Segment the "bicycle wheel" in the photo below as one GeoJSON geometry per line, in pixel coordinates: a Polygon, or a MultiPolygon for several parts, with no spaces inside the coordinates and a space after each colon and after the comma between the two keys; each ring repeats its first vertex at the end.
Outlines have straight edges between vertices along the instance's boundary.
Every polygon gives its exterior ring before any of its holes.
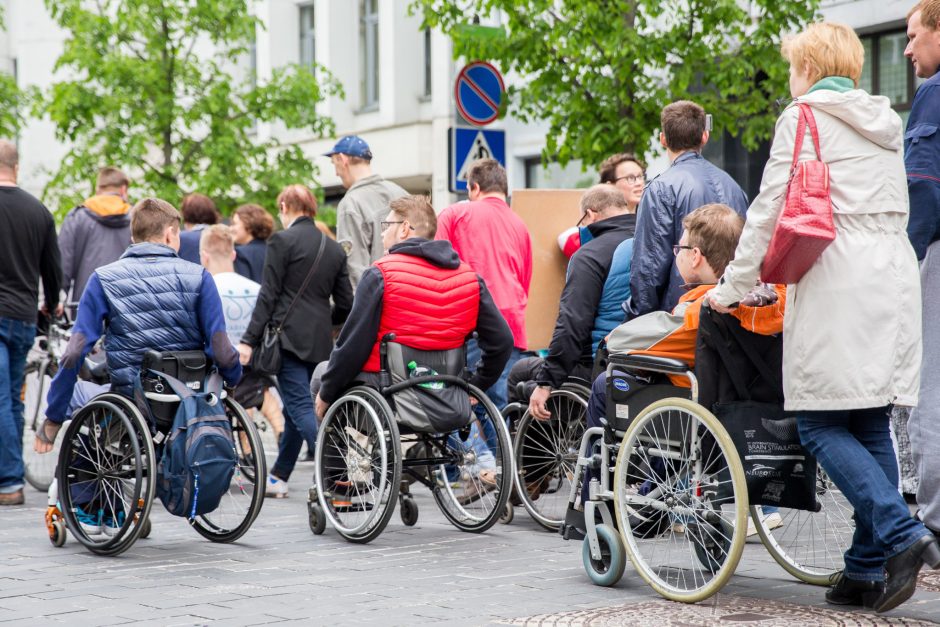
{"type": "Polygon", "coordinates": [[[223,401],[226,413],[231,422],[237,458],[237,462],[229,490],[223,497],[215,511],[196,517],[193,521],[193,526],[200,535],[214,542],[225,543],[234,542],[247,532],[259,514],[264,501],[264,480],[267,475],[265,457],[260,437],[254,423],[241,406],[232,399],[227,397],[223,401]]]}
{"type": "Polygon", "coordinates": [[[671,600],[690,603],[708,598],[723,587],[735,570],[743,551],[746,534],[747,491],[743,469],[731,439],[716,418],[704,408],[685,399],[669,398],[650,405],[635,418],[626,432],[617,457],[614,485],[616,514],[629,556],[641,577],[662,596],[671,600]],[[638,523],[638,512],[654,510],[669,517],[660,533],[650,533],[647,515],[638,523]]]}
{"type": "MultiPolygon", "coordinates": [[[[55,476],[57,461],[63,438],[57,438],[53,450],[48,453],[40,455],[33,450],[35,435],[45,419],[46,397],[56,366],[51,362],[38,361],[27,364],[21,391],[21,400],[24,404],[23,453],[24,473],[26,481],[37,490],[46,492],[55,476]]],[[[62,426],[67,428],[67,422],[62,426]]]]}
{"type": "Polygon", "coordinates": [[[851,544],[855,528],[853,516],[854,509],[842,493],[834,484],[821,467],[817,467],[816,495],[821,511],[815,512],[782,508],[777,511],[779,519],[772,514],[764,514],[755,507],[751,507],[751,515],[761,540],[775,561],[795,578],[810,584],[824,586],[833,586],[844,566],[843,554],[851,544]]]}

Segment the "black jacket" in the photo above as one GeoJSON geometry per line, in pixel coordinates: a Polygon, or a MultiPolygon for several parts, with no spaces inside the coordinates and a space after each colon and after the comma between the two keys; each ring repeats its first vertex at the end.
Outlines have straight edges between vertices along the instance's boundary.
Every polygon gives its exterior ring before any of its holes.
{"type": "Polygon", "coordinates": [[[58,304],[61,281],[60,255],[54,220],[50,212],[34,197],[18,187],[0,186],[0,316],[35,324],[37,316],[39,278],[42,278],[45,303],[51,312],[58,304]]]}
{"type": "Polygon", "coordinates": [[[247,244],[236,246],[236,258],[234,262],[234,269],[236,273],[260,284],[263,279],[263,271],[267,248],[265,240],[253,239],[247,244]]]}
{"type": "MultiPolygon", "coordinates": [[[[339,337],[328,367],[322,378],[320,397],[327,402],[334,402],[356,377],[369,358],[379,332],[384,292],[384,277],[374,264],[363,273],[356,291],[352,311],[339,337]]],[[[482,354],[482,363],[469,382],[484,391],[497,381],[513,349],[513,338],[510,328],[492,299],[482,278],[477,277],[480,288],[480,300],[476,326],[477,338],[482,354]]],[[[389,253],[404,254],[422,258],[440,267],[456,269],[461,261],[449,241],[443,240],[431,241],[421,238],[412,238],[391,247],[389,253]]]]}
{"type": "Polygon", "coordinates": [[[636,214],[625,214],[601,220],[588,226],[593,238],[582,246],[571,259],[559,307],[559,312],[548,354],[535,380],[541,385],[550,385],[555,389],[564,383],[578,362],[590,368],[593,361],[592,332],[615,250],[623,241],[633,237],[636,223],[636,214]]]}
{"type": "Polygon", "coordinates": [[[352,305],[352,291],[347,271],[346,256],[339,244],[327,237],[319,267],[285,323],[284,316],[314,263],[323,234],[318,230],[311,218],[304,216],[295,220],[288,229],[275,234],[268,240],[262,285],[248,328],[241,341],[255,348],[260,341],[265,325],[270,321],[283,324],[282,347],[308,363],[317,363],[328,359],[332,348],[332,326],[345,322],[352,305]],[[330,303],[331,296],[333,300],[332,310],[330,303]]]}

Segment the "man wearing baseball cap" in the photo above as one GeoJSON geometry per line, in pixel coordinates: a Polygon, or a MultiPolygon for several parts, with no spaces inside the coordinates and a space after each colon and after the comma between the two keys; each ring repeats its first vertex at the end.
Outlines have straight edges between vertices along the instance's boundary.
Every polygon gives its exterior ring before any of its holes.
{"type": "Polygon", "coordinates": [[[347,248],[349,274],[354,292],[363,272],[375,261],[382,257],[384,252],[380,222],[388,214],[390,202],[408,194],[401,187],[377,174],[373,174],[371,167],[372,153],[367,143],[357,135],[343,136],[331,150],[324,155],[330,157],[336,172],[347,192],[337,207],[337,240],[347,248]]]}

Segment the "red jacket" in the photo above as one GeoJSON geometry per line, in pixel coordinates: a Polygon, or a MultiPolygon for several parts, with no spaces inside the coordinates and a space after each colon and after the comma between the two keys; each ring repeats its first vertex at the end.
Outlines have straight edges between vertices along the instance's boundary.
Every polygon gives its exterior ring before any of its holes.
{"type": "Polygon", "coordinates": [[[362,371],[378,373],[381,367],[379,349],[381,340],[387,333],[394,333],[398,343],[420,350],[445,350],[460,347],[476,327],[480,302],[480,287],[476,273],[465,263],[461,263],[457,269],[443,268],[419,257],[405,254],[389,254],[373,264],[381,271],[385,288],[383,294],[381,319],[375,345],[362,371]]]}
{"type": "Polygon", "coordinates": [[[497,306],[509,325],[514,338],[514,346],[524,350],[527,346],[525,323],[525,314],[532,273],[532,251],[529,233],[524,223],[502,199],[489,197],[477,201],[457,203],[445,209],[438,217],[436,239],[450,241],[460,258],[483,278],[497,306]]]}

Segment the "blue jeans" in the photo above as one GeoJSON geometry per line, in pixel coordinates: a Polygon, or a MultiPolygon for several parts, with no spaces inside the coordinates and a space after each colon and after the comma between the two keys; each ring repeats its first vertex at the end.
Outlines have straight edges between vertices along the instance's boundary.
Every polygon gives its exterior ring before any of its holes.
{"type": "MultiPolygon", "coordinates": [[[[519,348],[513,347],[512,352],[499,378],[495,384],[485,391],[485,392],[495,405],[498,410],[502,411],[508,402],[507,378],[512,367],[522,356],[522,352],[519,348]]],[[[482,357],[482,353],[475,339],[471,339],[467,345],[467,364],[470,371],[475,372],[482,357]]]]}
{"type": "Polygon", "coordinates": [[[23,413],[24,407],[21,396],[26,359],[35,337],[36,329],[35,324],[8,318],[0,318],[0,493],[16,492],[24,487],[24,467],[22,453],[24,422],[23,413]]]}
{"type": "Polygon", "coordinates": [[[921,537],[931,532],[912,516],[898,489],[898,467],[889,432],[890,406],[868,409],[800,412],[797,419],[801,441],[853,506],[856,526],[852,544],[844,555],[845,575],[852,580],[879,581],[884,579],[883,568],[886,559],[907,549],[921,537]]]}
{"type": "Polygon", "coordinates": [[[277,376],[279,392],[284,403],[285,426],[281,439],[278,456],[269,474],[285,481],[289,479],[298,458],[303,442],[306,441],[309,451],[315,451],[318,424],[310,391],[310,384],[316,364],[303,361],[287,351],[283,351],[282,367],[277,376]]]}

